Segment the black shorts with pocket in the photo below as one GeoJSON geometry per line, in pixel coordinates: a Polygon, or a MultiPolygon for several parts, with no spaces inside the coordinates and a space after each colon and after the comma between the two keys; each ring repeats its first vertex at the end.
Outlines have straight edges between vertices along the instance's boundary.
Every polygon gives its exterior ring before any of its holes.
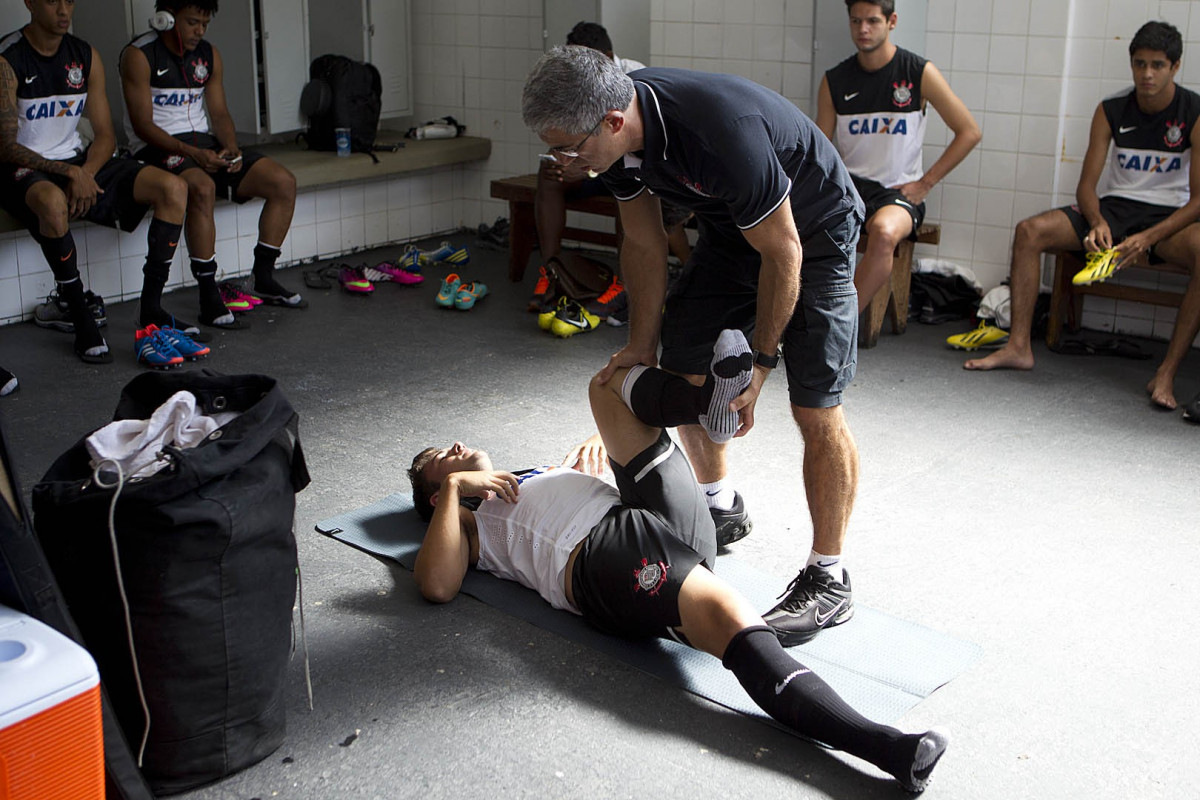
{"type": "Polygon", "coordinates": [[[923,222],[926,210],[925,203],[913,204],[902,193],[896,189],[884,186],[878,182],[852,175],[852,180],[866,207],[866,216],[868,220],[881,208],[888,205],[895,205],[907,211],[912,219],[912,230],[907,238],[916,241],[917,233],[923,222]]]}
{"type": "MultiPolygon", "coordinates": [[[[149,207],[134,200],[134,183],[139,172],[146,166],[137,160],[121,157],[109,158],[96,174],[95,180],[102,192],[98,195],[95,203],[81,219],[93,223],[130,232],[137,228],[149,207]]],[[[65,176],[40,171],[5,163],[0,169],[0,206],[33,233],[37,233],[39,225],[37,216],[25,203],[26,192],[37,182],[49,181],[65,191],[69,182],[65,176]]],[[[63,162],[81,167],[86,161],[86,152],[63,162]]]]}
{"type": "MultiPolygon", "coordinates": [[[[223,170],[207,173],[216,185],[216,196],[220,199],[230,200],[239,204],[247,202],[251,197],[238,195],[240,184],[250,169],[264,155],[251,151],[242,151],[241,169],[233,173],[223,170]]],[[[190,158],[174,153],[168,153],[152,146],[147,146],[138,151],[134,156],[146,163],[163,169],[176,175],[193,168],[201,168],[197,162],[190,158]]],[[[206,133],[183,133],[173,135],[177,139],[197,148],[219,152],[223,149],[214,137],[206,133]]]]}
{"type": "MultiPolygon", "coordinates": [[[[802,240],[801,293],[783,337],[782,346],[792,404],[806,409],[840,406],[842,393],[855,375],[857,362],[858,302],[854,282],[854,254],[861,226],[855,214],[848,214],[802,240]]],[[[668,294],[662,329],[662,368],[688,375],[706,375],[710,368],[713,347],[721,330],[738,328],[752,341],[757,310],[760,255],[740,234],[724,234],[700,220],[701,237],[679,279],[668,294]]]]}
{"type": "Polygon", "coordinates": [[[687,459],[664,431],[656,442],[624,466],[611,463],[622,503],[610,510],[585,538],[572,570],[572,594],[577,607],[590,624],[607,633],[637,638],[663,636],[679,625],[678,594],[684,580],[697,565],[714,563],[717,548],[713,520],[687,459]]]}
{"type": "MultiPolygon", "coordinates": [[[[1099,200],[1100,212],[1110,228],[1113,244],[1117,245],[1124,239],[1149,228],[1165,219],[1177,210],[1173,207],[1156,205],[1121,197],[1109,196],[1099,200]]],[[[1059,208],[1069,219],[1079,239],[1081,250],[1086,250],[1083,241],[1092,228],[1076,204],[1059,208]]],[[[1148,254],[1149,263],[1162,263],[1163,259],[1158,257],[1152,245],[1148,254]]]]}

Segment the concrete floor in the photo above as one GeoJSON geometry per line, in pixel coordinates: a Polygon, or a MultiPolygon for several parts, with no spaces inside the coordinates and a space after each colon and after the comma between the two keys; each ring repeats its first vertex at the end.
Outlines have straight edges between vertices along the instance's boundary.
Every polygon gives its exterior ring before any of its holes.
{"type": "MultiPolygon", "coordinates": [[[[734,714],[465,597],[438,608],[419,599],[410,574],[312,532],[315,521],[406,488],[402,473],[415,450],[457,439],[489,449],[499,467],[527,466],[559,455],[590,432],[585,382],[623,342],[624,332],[608,327],[564,341],[550,337],[522,310],[534,276],[517,286],[505,280],[505,255],[475,248],[464,276],[488,282],[493,294],[468,313],[437,309],[434,283],[414,289],[382,284],[372,298],[309,290],[310,310],[255,310],[251,331],[216,333],[208,366],[226,372],[264,372],[278,378],[298,412],[313,484],[299,496],[296,516],[316,711],[305,708],[302,664],[295,660],[289,680],[289,732],[284,747],[258,765],[184,799],[296,798],[720,797],[891,798],[905,793],[874,770],[734,714]]],[[[1054,355],[1038,347],[1038,368],[1031,373],[971,374],[942,342],[967,324],[914,327],[864,353],[845,407],[861,450],[861,482],[847,550],[857,601],[982,644],[985,655],[974,667],[915,708],[899,724],[909,730],[944,724],[955,737],[926,795],[931,798],[1193,798],[1200,779],[1194,729],[1200,708],[1194,665],[1200,565],[1200,428],[1150,408],[1142,389],[1165,345],[1148,342],[1154,361],[1054,355]]],[[[108,334],[119,356],[115,364],[89,368],[70,355],[70,337],[23,324],[0,329],[0,362],[18,374],[23,389],[0,402],[7,436],[26,494],[58,453],[109,419],[121,386],[141,371],[132,358],[133,303],[111,307],[108,334]]],[[[732,472],[757,525],[732,554],[788,578],[809,549],[810,527],[799,477],[800,443],[788,415],[782,374],[766,385],[755,431],[731,450],[732,472]]],[[[1190,354],[1178,389],[1181,401],[1200,391],[1200,353],[1190,354]]],[[[190,292],[167,299],[184,317],[196,311],[190,292]]],[[[299,268],[282,279],[299,288],[299,268]]]]}

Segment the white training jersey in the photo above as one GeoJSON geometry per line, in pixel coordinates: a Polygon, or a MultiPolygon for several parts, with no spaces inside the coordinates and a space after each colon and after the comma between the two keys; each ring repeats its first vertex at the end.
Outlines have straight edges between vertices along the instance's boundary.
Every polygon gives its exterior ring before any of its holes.
{"type": "Polygon", "coordinates": [[[520,486],[517,502],[510,504],[497,497],[484,501],[474,513],[478,529],[479,549],[477,568],[534,589],[553,607],[579,613],[567,600],[564,588],[564,572],[571,553],[610,509],[621,503],[617,490],[599,479],[568,468],[546,467],[519,476],[520,486]]]}
{"type": "Polygon", "coordinates": [[[1180,207],[1188,202],[1190,194],[1191,131],[1200,116],[1200,95],[1177,84],[1172,102],[1163,110],[1153,115],[1145,113],[1138,107],[1135,90],[1131,88],[1104,100],[1101,105],[1112,135],[1106,174],[1107,182],[1097,193],[1102,197],[1117,196],[1159,206],[1180,207]]]}
{"type": "Polygon", "coordinates": [[[825,73],[836,114],[835,144],[851,175],[875,181],[887,188],[919,180],[923,174],[922,150],[927,117],[923,107],[922,78],[927,60],[898,46],[891,62],[877,71],[867,72],[862,69],[856,56],[851,56],[825,73]]]}
{"type": "MultiPolygon", "coordinates": [[[[210,77],[214,58],[211,44],[202,39],[196,49],[177,56],[167,47],[157,30],[140,35],[128,46],[142,50],[151,69],[149,78],[154,125],[169,134],[208,133],[210,128],[205,101],[206,84],[210,77]]],[[[134,132],[131,120],[126,109],[124,123],[131,152],[136,153],[146,145],[134,132]]]]}
{"type": "Polygon", "coordinates": [[[6,35],[0,42],[0,53],[12,68],[16,81],[17,143],[48,160],[68,160],[84,152],[83,144],[77,129],[80,116],[85,112],[88,95],[88,81],[92,59],[92,48],[88,43],[70,34],[65,34],[56,52],[50,56],[43,56],[35,50],[25,37],[22,29],[6,35]]]}

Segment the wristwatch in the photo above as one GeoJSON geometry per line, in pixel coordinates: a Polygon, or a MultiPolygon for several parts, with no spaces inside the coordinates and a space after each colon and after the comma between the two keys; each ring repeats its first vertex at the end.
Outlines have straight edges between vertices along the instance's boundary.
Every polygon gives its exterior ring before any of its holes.
{"type": "Polygon", "coordinates": [[[778,347],[774,353],[768,353],[756,350],[753,351],[753,363],[758,366],[761,366],[767,369],[774,369],[778,364],[780,360],[780,353],[778,347]]]}

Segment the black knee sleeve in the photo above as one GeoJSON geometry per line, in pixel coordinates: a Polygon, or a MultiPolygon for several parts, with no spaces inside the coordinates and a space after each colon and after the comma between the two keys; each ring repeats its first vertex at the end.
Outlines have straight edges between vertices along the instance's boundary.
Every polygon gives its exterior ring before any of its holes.
{"type": "Polygon", "coordinates": [[[697,423],[699,415],[707,412],[713,388],[707,381],[704,387],[696,387],[681,377],[658,369],[646,369],[638,375],[629,393],[631,409],[637,418],[645,424],[655,427],[672,427],[697,423]]]}

